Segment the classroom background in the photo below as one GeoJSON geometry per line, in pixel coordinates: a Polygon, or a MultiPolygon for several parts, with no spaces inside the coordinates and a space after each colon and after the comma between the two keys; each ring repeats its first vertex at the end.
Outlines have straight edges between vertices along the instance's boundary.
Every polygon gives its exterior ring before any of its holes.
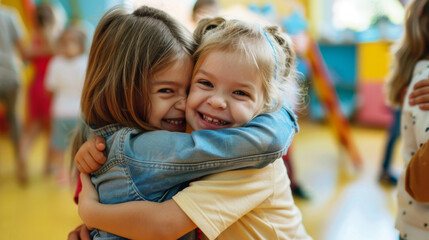
{"type": "MultiPolygon", "coordinates": [[[[296,136],[288,155],[289,169],[299,187],[295,200],[303,215],[303,222],[308,232],[314,239],[327,240],[359,239],[374,240],[398,239],[398,233],[393,226],[396,213],[396,189],[394,183],[383,174],[383,162],[394,116],[392,109],[386,105],[382,87],[389,71],[392,45],[401,37],[405,0],[254,0],[218,0],[222,12],[267,21],[282,27],[294,38],[299,58],[298,69],[301,73],[302,80],[309,90],[305,110],[299,112],[300,131],[296,136]]],[[[48,135],[40,134],[31,148],[28,159],[29,181],[27,186],[23,187],[16,182],[13,150],[6,135],[8,128],[4,121],[5,105],[0,101],[0,239],[66,239],[69,232],[81,223],[73,197],[74,186],[65,180],[46,176],[43,172],[48,135]]],[[[77,22],[84,27],[89,37],[89,43],[97,22],[105,11],[117,4],[135,5],[146,4],[165,9],[192,29],[191,11],[195,0],[44,0],[1,0],[1,4],[16,9],[21,17],[26,41],[30,39],[32,33],[34,5],[43,2],[53,3],[62,9],[66,23],[77,22]]],[[[30,83],[33,65],[24,63],[18,104],[19,117],[25,118],[26,89],[30,83]]],[[[400,138],[393,143],[388,175],[396,176],[402,167],[400,152],[400,138]]]]}

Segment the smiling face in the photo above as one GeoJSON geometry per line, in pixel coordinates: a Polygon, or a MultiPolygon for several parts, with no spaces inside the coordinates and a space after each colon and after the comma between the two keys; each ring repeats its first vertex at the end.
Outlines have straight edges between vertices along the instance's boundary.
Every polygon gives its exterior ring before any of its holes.
{"type": "Polygon", "coordinates": [[[185,114],[185,109],[187,93],[187,90],[189,86],[189,79],[191,78],[193,65],[191,57],[187,55],[187,57],[175,61],[174,65],[156,73],[151,81],[150,96],[151,106],[151,110],[148,116],[148,122],[152,125],[161,129],[172,131],[184,131],[186,127],[185,114]]]}
{"type": "Polygon", "coordinates": [[[262,78],[254,66],[247,61],[238,53],[216,50],[207,54],[206,57],[200,58],[201,64],[197,64],[195,74],[191,82],[191,86],[186,107],[186,118],[191,127],[195,130],[208,129],[218,129],[236,127],[244,125],[254,117],[261,112],[264,104],[264,98],[262,82],[262,78]]]}

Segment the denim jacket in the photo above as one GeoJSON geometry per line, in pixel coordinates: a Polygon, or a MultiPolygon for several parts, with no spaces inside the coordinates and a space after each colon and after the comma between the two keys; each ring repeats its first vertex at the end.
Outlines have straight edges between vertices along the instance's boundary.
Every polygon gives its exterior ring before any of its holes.
{"type": "MultiPolygon", "coordinates": [[[[164,130],[147,132],[117,125],[109,125],[92,131],[94,135],[103,136],[106,140],[106,163],[99,169],[91,174],[91,179],[97,189],[101,203],[108,204],[144,200],[158,202],[162,202],[172,198],[179,191],[186,187],[191,180],[214,173],[232,170],[264,167],[285,154],[295,134],[299,130],[295,114],[284,106],[278,112],[259,115],[243,127],[217,130],[199,130],[191,133],[169,132],[164,130]]],[[[123,239],[97,229],[93,234],[95,239],[123,239]]]]}

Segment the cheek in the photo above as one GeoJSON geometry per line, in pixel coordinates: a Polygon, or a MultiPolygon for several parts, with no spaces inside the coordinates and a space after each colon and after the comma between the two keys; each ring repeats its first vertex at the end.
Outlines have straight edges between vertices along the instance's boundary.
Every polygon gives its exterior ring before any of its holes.
{"type": "Polygon", "coordinates": [[[198,118],[196,115],[197,113],[197,108],[199,105],[199,95],[198,91],[194,88],[193,90],[192,87],[188,95],[188,97],[186,103],[186,108],[185,112],[186,118],[187,123],[194,129],[198,129],[197,126],[196,122],[198,118]]]}
{"type": "Polygon", "coordinates": [[[165,116],[170,108],[169,105],[171,105],[169,102],[163,99],[151,99],[152,104],[149,115],[148,116],[148,122],[153,125],[157,127],[161,127],[161,121],[165,116]]]}
{"type": "Polygon", "coordinates": [[[242,104],[237,104],[233,107],[231,107],[231,113],[237,125],[237,126],[241,126],[245,124],[255,117],[258,113],[259,112],[255,110],[259,110],[257,106],[255,104],[245,103],[240,103],[242,104]]]}
{"type": "Polygon", "coordinates": [[[149,124],[150,124],[156,127],[161,127],[161,118],[159,112],[155,106],[151,109],[151,110],[149,114],[148,119],[149,124]]]}
{"type": "Polygon", "coordinates": [[[197,106],[200,101],[201,97],[200,96],[201,94],[199,90],[195,87],[193,89],[191,86],[191,88],[188,95],[186,105],[186,111],[191,110],[192,110],[197,106]]]}

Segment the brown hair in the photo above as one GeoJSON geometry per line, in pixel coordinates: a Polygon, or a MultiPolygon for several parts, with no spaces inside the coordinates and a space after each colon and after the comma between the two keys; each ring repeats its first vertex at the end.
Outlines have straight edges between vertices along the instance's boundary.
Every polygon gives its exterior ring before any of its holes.
{"type": "Polygon", "coordinates": [[[72,159],[81,145],[86,139],[86,126],[101,127],[111,124],[118,124],[143,130],[152,130],[157,129],[148,123],[151,105],[149,97],[150,85],[150,80],[156,72],[164,69],[174,62],[192,54],[196,47],[191,33],[177,21],[161,10],[145,6],[140,7],[131,13],[120,5],[109,10],[101,19],[95,31],[90,51],[86,76],[81,99],[81,106],[84,124],[77,129],[72,148],[72,159]]]}
{"type": "Polygon", "coordinates": [[[86,78],[81,100],[81,107],[87,123],[97,127],[115,123],[140,129],[152,130],[155,128],[147,123],[148,115],[151,106],[149,98],[149,82],[154,73],[164,69],[172,63],[182,57],[192,54],[195,47],[191,34],[180,24],[163,11],[144,6],[129,14],[122,7],[116,7],[107,12],[100,21],[95,32],[90,52],[86,78]]]}
{"type": "Polygon", "coordinates": [[[385,88],[387,95],[389,104],[393,106],[401,106],[401,98],[403,90],[408,86],[411,81],[414,67],[419,60],[429,57],[429,7],[428,0],[414,0],[409,2],[406,9],[404,27],[404,34],[399,43],[395,46],[396,50],[394,54],[392,70],[387,80],[385,88]]]}
{"type": "Polygon", "coordinates": [[[296,105],[299,88],[297,83],[295,63],[295,54],[290,37],[275,26],[271,26],[263,28],[256,24],[247,23],[239,20],[226,20],[218,16],[217,18],[205,19],[201,20],[194,33],[194,37],[199,46],[194,55],[194,74],[199,67],[204,57],[211,52],[217,50],[232,52],[243,55],[248,62],[254,65],[264,80],[263,84],[264,90],[264,101],[265,99],[264,111],[271,111],[275,110],[283,104],[287,104],[292,107],[296,105]]]}

